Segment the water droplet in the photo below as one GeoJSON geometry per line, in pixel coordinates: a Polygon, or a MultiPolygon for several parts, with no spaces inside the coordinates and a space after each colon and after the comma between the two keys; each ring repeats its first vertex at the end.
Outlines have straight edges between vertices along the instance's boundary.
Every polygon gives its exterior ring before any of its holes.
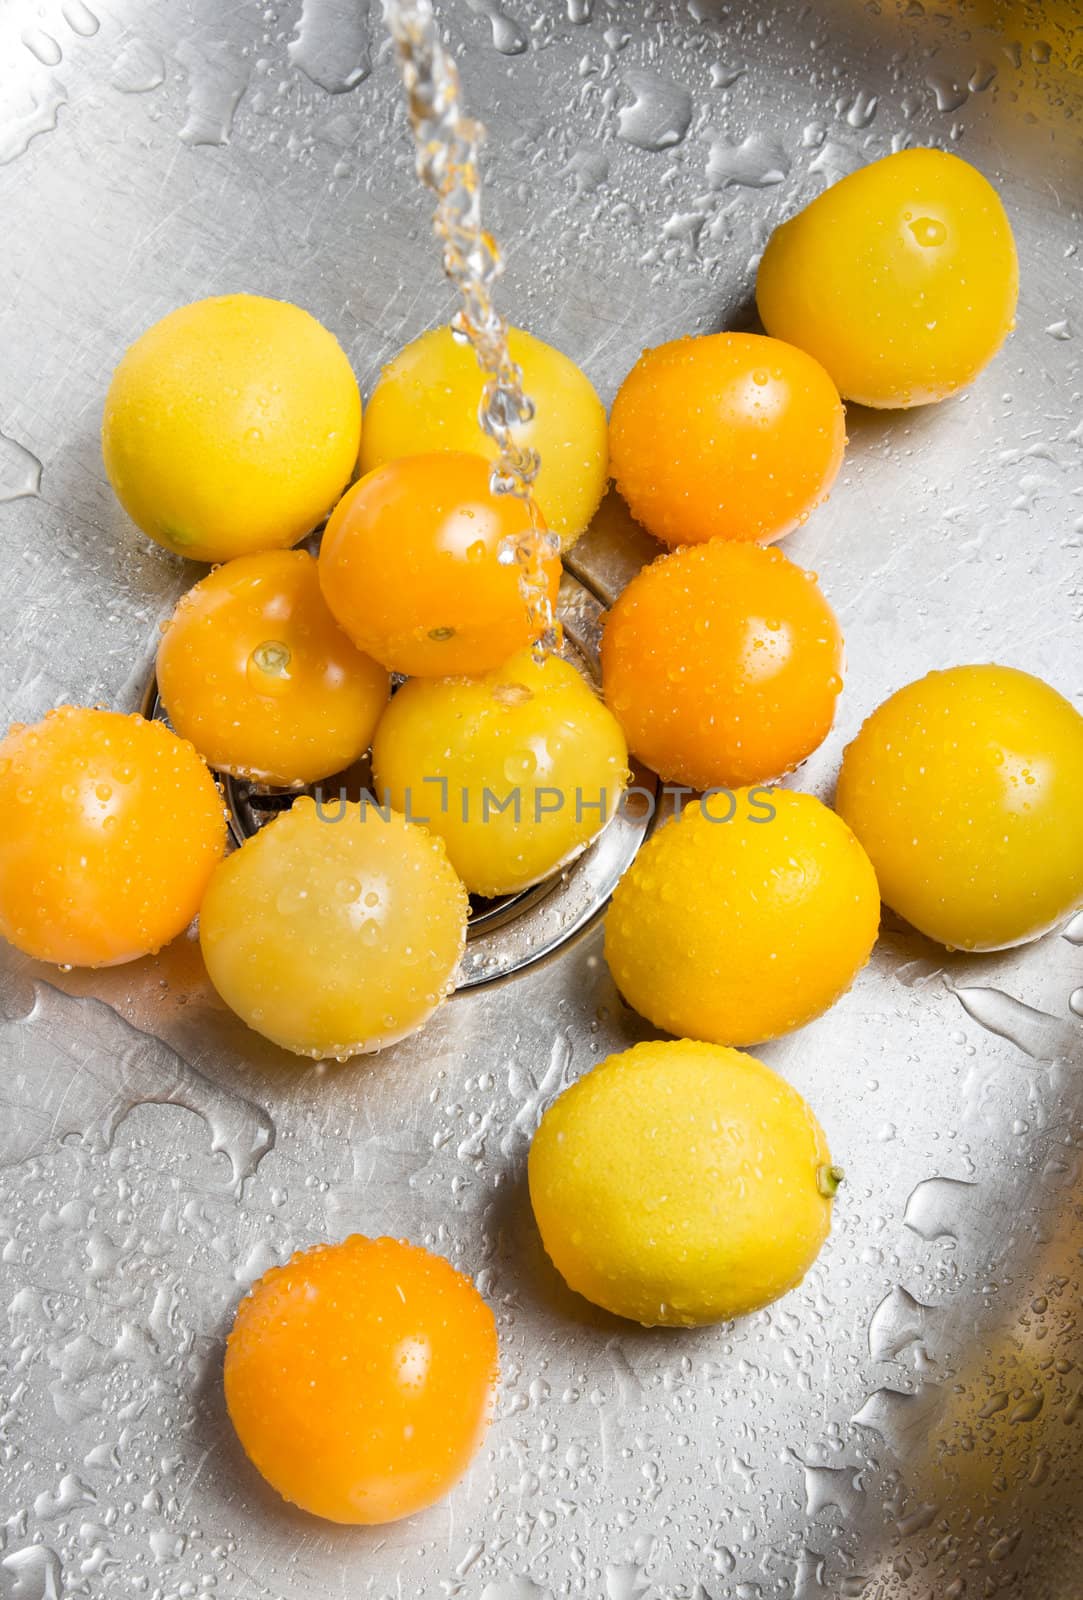
{"type": "Polygon", "coordinates": [[[1067,319],[1061,319],[1050,324],[1045,329],[1046,334],[1058,341],[1066,341],[1072,339],[1073,333],[1070,323],[1067,319]]]}
{"type": "Polygon", "coordinates": [[[62,58],[62,49],[56,39],[42,28],[34,27],[26,29],[22,36],[22,43],[38,61],[47,66],[57,66],[62,58]]]}
{"type": "Polygon", "coordinates": [[[677,146],[686,136],[692,115],[692,97],[688,90],[650,71],[635,68],[626,72],[623,78],[624,87],[634,96],[632,105],[621,108],[618,114],[618,133],[624,140],[646,151],[657,152],[677,146]]]}
{"type": "Polygon", "coordinates": [[[163,84],[166,74],[164,58],[154,47],[137,38],[132,38],[126,42],[116,59],[110,77],[111,84],[122,92],[135,94],[148,92],[163,84]]]}
{"type": "Polygon", "coordinates": [[[930,1308],[920,1302],[901,1286],[895,1285],[876,1308],[870,1321],[868,1335],[870,1356],[877,1361],[894,1360],[906,1347],[923,1336],[930,1308]]]}
{"type": "Polygon", "coordinates": [[[67,102],[67,92],[59,82],[52,80],[39,98],[35,99],[31,110],[0,125],[0,165],[5,165],[21,156],[34,138],[56,128],[59,108],[67,102]]]}
{"type": "Polygon", "coordinates": [[[714,187],[721,188],[732,186],[763,188],[779,183],[789,171],[789,157],[779,141],[757,134],[752,134],[736,145],[721,138],[715,139],[711,145],[706,169],[708,180],[714,187]]]}
{"type": "Polygon", "coordinates": [[[288,47],[289,59],[315,84],[332,94],[340,94],[353,89],[367,77],[371,70],[371,43],[368,7],[357,0],[304,0],[296,37],[288,47]]]}
{"type": "Polygon", "coordinates": [[[906,1226],[925,1240],[931,1241],[944,1237],[957,1238],[960,1224],[959,1207],[964,1205],[977,1185],[967,1181],[934,1176],[919,1183],[908,1198],[903,1220],[906,1226]]]}
{"type": "Polygon", "coordinates": [[[939,73],[929,75],[926,81],[934,93],[936,109],[943,114],[949,114],[961,108],[969,97],[969,87],[948,74],[939,73]]]}
{"type": "Polygon", "coordinates": [[[0,433],[0,503],[33,496],[39,492],[42,470],[41,462],[32,452],[7,435],[0,433]]]}
{"type": "Polygon", "coordinates": [[[520,25],[503,10],[498,0],[467,0],[468,6],[475,14],[488,19],[490,24],[493,46],[504,55],[517,55],[526,51],[529,43],[528,36],[520,25]]]}
{"type": "Polygon", "coordinates": [[[924,216],[908,222],[909,231],[917,243],[923,247],[936,247],[944,244],[948,236],[947,229],[943,222],[935,218],[924,216]]]}
{"type": "Polygon", "coordinates": [[[1002,991],[992,988],[966,987],[952,990],[968,1015],[992,1033],[1007,1039],[1035,1061],[1048,1062],[1073,1059],[1079,1043],[1076,1029],[1055,1016],[1027,1005],[1002,991]]]}
{"type": "Polygon", "coordinates": [[[177,50],[178,59],[188,72],[187,119],[180,133],[181,140],[190,145],[222,145],[228,141],[236,108],[248,84],[248,67],[224,42],[204,41],[198,46],[190,39],[184,39],[177,50]]]}
{"type": "Polygon", "coordinates": [[[97,33],[100,26],[98,17],[83,0],[63,0],[61,13],[66,23],[73,32],[82,37],[92,37],[97,33]]]}

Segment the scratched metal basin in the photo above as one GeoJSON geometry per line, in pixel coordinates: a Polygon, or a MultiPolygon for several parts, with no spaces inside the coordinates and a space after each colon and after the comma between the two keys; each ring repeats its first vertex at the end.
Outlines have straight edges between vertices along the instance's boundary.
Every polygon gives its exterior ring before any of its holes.
{"type": "MultiPolygon", "coordinates": [[[[1082,923],[1001,957],[949,957],[890,919],[871,966],[828,1017],[762,1053],[813,1101],[849,1174],[832,1239],[805,1285],[767,1312],[709,1332],[642,1331],[597,1313],[565,1291],[542,1256],[523,1191],[524,1155],[540,1109],[564,1082],[646,1031],[615,996],[594,927],[512,978],[460,993],[421,1037],[378,1058],[323,1072],[285,1059],[234,1022],[209,993],[194,942],[106,975],[59,974],[4,956],[0,1034],[0,1320],[0,1597],[483,1597],[487,1600],[839,1597],[1065,1600],[1080,1593],[1082,923]],[[401,1234],[431,1245],[475,1275],[499,1317],[504,1362],[500,1413],[473,1471],[444,1506],[384,1531],[338,1531],[283,1508],[242,1459],[222,1412],[219,1377],[223,1332],[243,1286],[299,1245],[357,1230],[401,1234]]],[[[819,572],[848,635],[849,677],[836,730],[798,781],[827,794],[843,744],[887,691],[930,667],[993,658],[1037,672],[1071,696],[1081,690],[1080,483],[1080,13],[1073,3],[673,0],[444,0],[471,103],[490,123],[488,213],[510,256],[502,302],[515,318],[579,357],[606,399],[643,345],[689,330],[748,323],[752,267],[773,222],[845,171],[909,142],[957,148],[999,182],[1018,233],[1023,282],[1018,331],[969,395],[909,417],[851,413],[847,468],[830,502],[787,547],[819,572]]],[[[0,213],[4,220],[0,327],[0,522],[6,595],[0,678],[4,719],[36,717],[61,700],[140,705],[158,624],[193,574],[130,528],[104,483],[96,437],[104,387],[122,347],[168,307],[208,293],[246,288],[301,301],[336,331],[365,385],[400,343],[449,313],[374,0],[181,0],[5,0],[0,10],[0,213]]],[[[613,506],[574,554],[579,579],[603,597],[617,590],[647,551],[613,506]]]]}

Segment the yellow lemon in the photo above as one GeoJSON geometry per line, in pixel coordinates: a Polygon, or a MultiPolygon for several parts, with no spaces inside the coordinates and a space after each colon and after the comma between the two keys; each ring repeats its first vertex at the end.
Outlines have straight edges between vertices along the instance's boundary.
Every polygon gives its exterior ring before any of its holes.
{"type": "Polygon", "coordinates": [[[361,399],[349,362],[335,338],[305,310],[284,302],[246,294],[208,298],[173,311],[145,332],[126,352],[115,372],[106,399],[101,438],[106,471],[124,509],[147,535],[170,550],[197,560],[218,562],[256,551],[292,546],[322,520],[341,494],[356,465],[361,425],[361,399]]]}
{"type": "Polygon", "coordinates": [[[875,875],[866,853],[844,822],[813,796],[793,791],[756,788],[709,792],[651,838],[617,887],[606,922],[605,954],[617,986],[628,1003],[658,1027],[675,1034],[742,1046],[791,1032],[825,1011],[848,987],[868,957],[877,934],[880,902],[875,875]]]}
{"type": "Polygon", "coordinates": [[[698,1326],[750,1312],[780,1297],[801,1281],[829,1232],[833,1196],[840,1178],[817,1120],[800,1095],[765,1064],[735,1049],[686,1040],[642,1043],[603,1062],[564,1092],[545,1112],[529,1153],[528,1174],[531,1202],[546,1251],[571,1288],[608,1311],[648,1325],[698,1326]]]}
{"type": "MultiPolygon", "coordinates": [[[[513,430],[517,441],[540,452],[541,469],[534,487],[547,527],[558,534],[567,549],[588,525],[599,505],[608,477],[607,421],[604,407],[584,373],[565,354],[520,329],[509,331],[509,353],[522,370],[525,391],[536,406],[534,420],[513,430]]],[[[360,462],[363,474],[397,457],[439,450],[465,451],[495,458],[495,446],[482,430],[477,415],[484,381],[471,347],[459,343],[446,326],[426,333],[404,348],[384,370],[368,402],[360,462]]]]}

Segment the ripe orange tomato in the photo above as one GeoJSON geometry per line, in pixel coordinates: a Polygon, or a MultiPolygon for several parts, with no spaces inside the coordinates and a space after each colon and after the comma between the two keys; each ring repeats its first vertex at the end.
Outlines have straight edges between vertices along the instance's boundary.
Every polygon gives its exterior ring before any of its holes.
{"type": "Polygon", "coordinates": [[[138,716],[66,706],[54,711],[36,726],[14,726],[0,745],[0,932],[16,947],[36,959],[66,965],[109,966],[155,952],[184,929],[197,912],[208,880],[226,848],[225,808],[212,777],[193,748],[161,724],[138,716]]]}
{"type": "Polygon", "coordinates": [[[641,571],[622,593],[606,619],[601,653],[605,698],[624,730],[634,753],[666,781],[698,788],[741,786],[772,780],[792,770],[822,742],[831,727],[842,681],[843,641],[835,616],[819,589],[815,575],[793,564],[779,550],[717,541],[668,554],[641,571]]]}
{"type": "MultiPolygon", "coordinates": [[[[328,523],[320,551],[319,578],[329,607],[355,644],[390,670],[418,676],[474,675],[489,671],[531,640],[531,629],[511,549],[530,532],[529,510],[519,498],[491,493],[491,463],[465,452],[440,452],[395,459],[365,475],[340,501],[328,523]]],[[[555,602],[561,572],[559,556],[553,551],[544,560],[550,599],[555,602]]]]}
{"type": "Polygon", "coordinates": [[[409,1516],[443,1497],[464,1471],[479,1446],[489,1420],[497,1376],[497,1338],[493,1315],[471,1283],[443,1259],[404,1241],[354,1235],[337,1245],[318,1245],[265,1274],[239,1306],[226,1349],[224,1377],[227,1408],[242,1445],[257,1469],[285,1499],[316,1515],[346,1524],[378,1524],[409,1516]]]}
{"type": "Polygon", "coordinates": [[[724,333],[679,339],[644,352],[622,384],[613,404],[610,427],[610,464],[616,483],[635,517],[658,539],[670,545],[698,543],[714,538],[770,542],[792,531],[827,496],[841,464],[845,440],[843,404],[829,375],[814,358],[782,341],[752,334],[724,333]]]}
{"type": "Polygon", "coordinates": [[[182,598],[163,636],[157,658],[158,688],[173,725],[216,769],[270,784],[312,783],[344,769],[365,752],[389,694],[387,671],[357,650],[335,622],[321,593],[315,559],[303,551],[273,551],[239,558],[213,571],[182,598]]]}

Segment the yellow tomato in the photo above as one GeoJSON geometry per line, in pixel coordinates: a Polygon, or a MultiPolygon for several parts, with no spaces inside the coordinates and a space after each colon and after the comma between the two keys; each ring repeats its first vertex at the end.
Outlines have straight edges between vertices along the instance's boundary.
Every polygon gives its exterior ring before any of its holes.
{"type": "Polygon", "coordinates": [[[1083,901],[1083,718],[1065,698],[1039,679],[1018,670],[994,665],[972,665],[934,672],[896,692],[871,715],[844,754],[836,805],[872,857],[885,902],[926,935],[954,949],[989,950],[1022,943],[1048,930],[1083,901]]]}
{"type": "Polygon", "coordinates": [[[157,660],[158,689],[173,726],[218,770],[270,784],[308,784],[341,771],[365,753],[389,692],[388,672],[357,649],[336,624],[322,596],[316,562],[307,552],[290,550],[241,557],[214,570],[182,598],[161,640],[157,660]]]}
{"type": "Polygon", "coordinates": [[[209,976],[222,998],[251,1027],[288,1050],[314,1058],[338,1057],[380,1049],[420,1027],[448,994],[464,946],[468,900],[450,865],[442,842],[393,812],[385,814],[373,806],[301,798],[222,863],[208,887],[200,915],[200,941],[209,976]]]}
{"type": "MultiPolygon", "coordinates": [[[[525,391],[536,406],[534,420],[513,430],[517,442],[540,452],[541,468],[535,487],[537,499],[547,525],[568,548],[586,528],[599,504],[607,481],[607,428],[604,408],[586,376],[566,355],[523,330],[508,331],[511,358],[522,368],[525,391]]],[[[361,453],[362,473],[401,456],[442,449],[475,453],[494,459],[496,449],[477,421],[484,382],[472,348],[458,341],[447,326],[422,334],[385,367],[368,403],[361,453]]]]}
{"type": "Polygon", "coordinates": [[[52,711],[36,726],[13,726],[0,745],[0,934],[35,959],[66,965],[110,966],[154,952],[182,931],[195,915],[212,872],[227,848],[225,809],[213,779],[194,749],[160,723],[108,711],[67,706],[52,711]]]}
{"type": "Polygon", "coordinates": [[[822,362],[845,399],[876,407],[908,407],[940,400],[971,382],[995,354],[1013,325],[1018,289],[1017,257],[1010,224],[996,191],[977,170],[959,157],[932,149],[914,149],[887,156],[842,179],[772,234],[759,269],[756,288],[757,306],[767,331],[802,348],[822,362]]]}
{"type": "Polygon", "coordinates": [[[695,1326],[752,1312],[794,1288],[811,1265],[829,1232],[833,1196],[840,1178],[814,1114],[796,1091],[760,1061],[731,1048],[681,1040],[642,1043],[599,1064],[565,1091],[545,1112],[529,1152],[528,1177],[532,1205],[546,1251],[571,1288],[611,1312],[648,1325],[695,1326]]]}
{"type": "Polygon", "coordinates": [[[326,516],[348,482],[356,464],[361,424],[360,396],[349,362],[335,338],[305,310],[287,303],[247,294],[205,299],[171,312],[148,330],[128,350],[114,373],[105,404],[102,439],[105,468],[122,506],[145,533],[169,549],[196,560],[221,561],[250,552],[293,545],[326,516]]]}
{"type": "Polygon", "coordinates": [[[627,749],[618,723],[571,664],[555,657],[538,664],[526,650],[481,679],[411,679],[395,694],[377,730],[372,751],[376,786],[398,810],[421,817],[445,841],[451,862],[470,891],[487,896],[515,892],[549,875],[583,848],[615,812],[626,777],[627,749]]]}
{"type": "Polygon", "coordinates": [[[709,793],[649,839],[615,891],[605,927],[605,955],[617,985],[627,1002],[656,1026],[671,1033],[724,1044],[750,1044],[790,1032],[826,1011],[845,991],[868,958],[877,933],[880,902],[873,870],[865,851],[843,821],[813,796],[788,790],[755,788],[709,793]]]}

